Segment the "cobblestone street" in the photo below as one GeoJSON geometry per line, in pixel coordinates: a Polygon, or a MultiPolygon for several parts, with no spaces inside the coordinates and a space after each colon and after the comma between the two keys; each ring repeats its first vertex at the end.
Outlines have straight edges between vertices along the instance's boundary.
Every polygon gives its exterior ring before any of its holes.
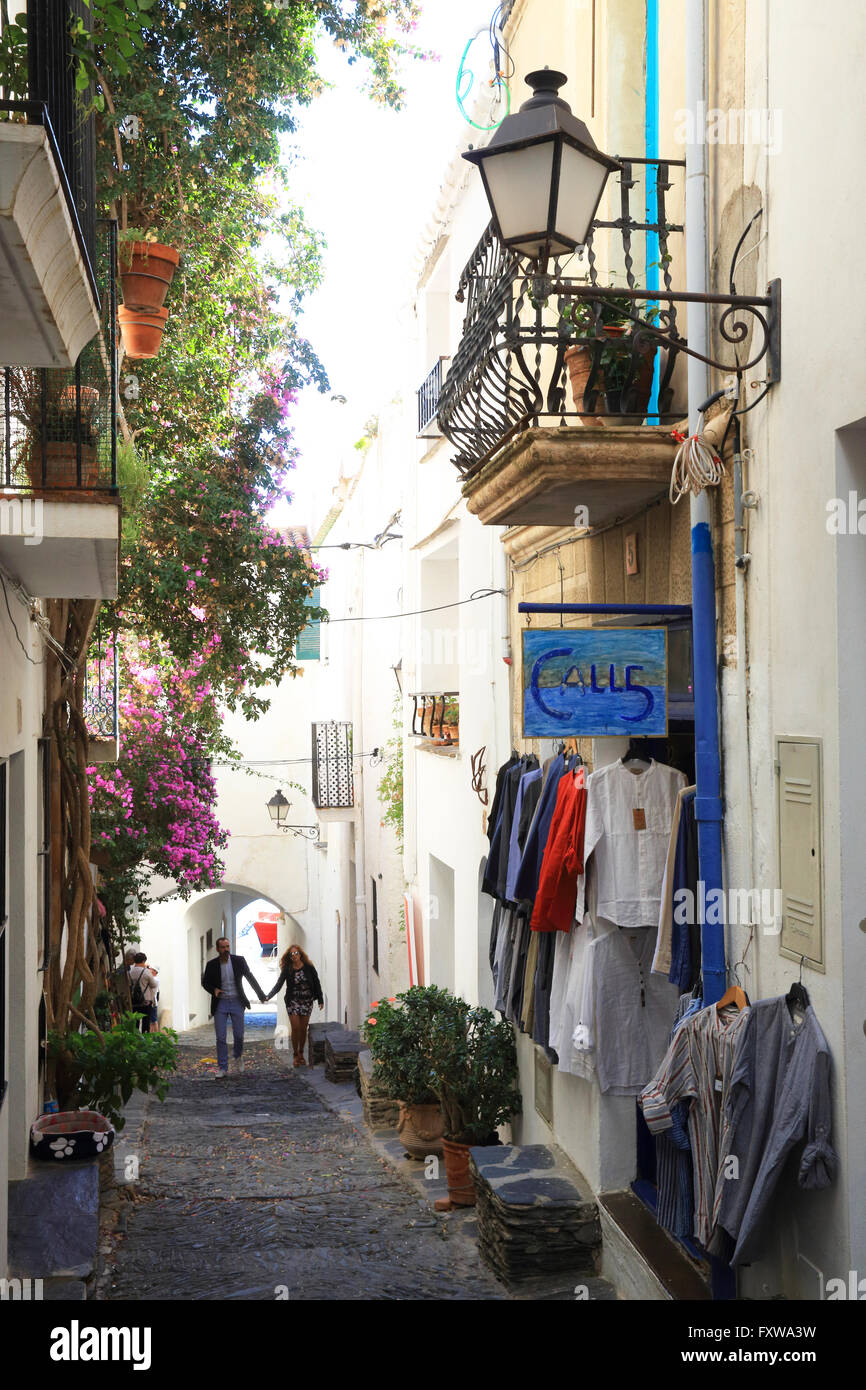
{"type": "Polygon", "coordinates": [[[215,1081],[213,1052],[182,1044],[179,1070],[164,1105],[151,1098],[138,1145],[129,1149],[139,1164],[138,1201],[126,1204],[126,1233],[113,1239],[101,1296],[114,1300],[301,1299],[494,1299],[508,1296],[481,1262],[473,1241],[434,1211],[376,1151],[365,1134],[328,1109],[312,1087],[265,1040],[246,1045],[244,1074],[215,1081]]]}

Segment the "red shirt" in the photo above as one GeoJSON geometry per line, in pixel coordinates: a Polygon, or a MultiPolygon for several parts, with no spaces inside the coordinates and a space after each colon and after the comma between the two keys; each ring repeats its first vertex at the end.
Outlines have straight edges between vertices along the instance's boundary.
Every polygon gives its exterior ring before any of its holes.
{"type": "Polygon", "coordinates": [[[541,866],[539,885],[531,921],[532,931],[569,931],[575,915],[578,876],[583,872],[583,852],[587,797],[582,767],[576,775],[566,775],[560,779],[555,808],[541,866]]]}

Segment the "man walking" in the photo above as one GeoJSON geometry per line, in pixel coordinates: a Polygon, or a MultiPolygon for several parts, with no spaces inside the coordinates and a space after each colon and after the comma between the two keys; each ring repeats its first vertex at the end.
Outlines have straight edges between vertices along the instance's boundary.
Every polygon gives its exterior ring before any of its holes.
{"type": "Polygon", "coordinates": [[[248,979],[261,1002],[265,1002],[265,997],[243,956],[231,954],[229,938],[223,937],[216,941],[218,956],[207,963],[202,978],[203,988],[212,996],[211,1011],[215,1026],[218,1069],[215,1077],[222,1078],[228,1074],[227,1022],[231,1017],[233,1046],[236,1072],[243,1072],[244,1010],[250,1006],[243,987],[244,976],[248,979]]]}

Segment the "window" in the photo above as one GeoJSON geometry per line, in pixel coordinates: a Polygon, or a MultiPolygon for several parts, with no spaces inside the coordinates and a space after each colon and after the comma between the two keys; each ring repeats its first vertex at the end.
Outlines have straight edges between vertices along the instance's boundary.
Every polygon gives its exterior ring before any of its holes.
{"type": "Polygon", "coordinates": [[[213,943],[213,933],[212,929],[208,929],[206,936],[206,947],[209,951],[212,947],[213,943]]]}
{"type": "MultiPolygon", "coordinates": [[[[319,660],[321,652],[320,633],[321,624],[318,620],[308,624],[299,635],[296,651],[296,660],[319,660]]],[[[305,601],[305,607],[310,608],[319,608],[321,591],[318,586],[305,601]]]]}
{"type": "Polygon", "coordinates": [[[371,907],[370,911],[372,932],[372,952],[373,956],[372,965],[374,973],[379,974],[379,947],[378,924],[377,884],[375,879],[371,877],[371,907]]]}
{"type": "Polygon", "coordinates": [[[329,721],[312,723],[312,802],[317,809],[333,809],[352,808],[354,804],[353,788],[352,735],[352,723],[329,721]]]}

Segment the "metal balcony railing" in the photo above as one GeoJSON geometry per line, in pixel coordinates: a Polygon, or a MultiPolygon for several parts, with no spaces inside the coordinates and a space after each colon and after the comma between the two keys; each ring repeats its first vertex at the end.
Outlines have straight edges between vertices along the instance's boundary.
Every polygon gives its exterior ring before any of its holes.
{"type": "Polygon", "coordinates": [[[116,222],[103,220],[97,224],[96,267],[101,288],[101,332],[84,348],[73,369],[6,367],[0,373],[0,409],[0,490],[45,492],[117,490],[117,359],[113,346],[116,342],[116,277],[117,261],[116,222]]]}
{"type": "Polygon", "coordinates": [[[316,809],[351,809],[354,805],[353,764],[353,728],[351,722],[326,721],[312,723],[312,800],[316,809]]]}
{"type": "Polygon", "coordinates": [[[444,375],[443,364],[449,361],[449,357],[440,357],[416,393],[417,397],[418,436],[423,438],[431,435],[431,424],[435,435],[439,434],[436,418],[444,375]]]}
{"type": "Polygon", "coordinates": [[[119,696],[118,651],[116,640],[106,632],[99,620],[84,668],[83,713],[88,732],[93,739],[116,739],[119,734],[119,696]]]}
{"type": "Polygon", "coordinates": [[[472,476],[515,435],[532,426],[589,423],[596,417],[617,416],[627,421],[661,423],[673,418],[671,380],[677,354],[686,341],[678,333],[676,304],[671,297],[672,273],[671,237],[684,229],[668,217],[666,205],[672,171],[684,168],[683,161],[622,160],[619,217],[611,221],[596,220],[585,250],[586,273],[580,278],[562,273],[570,258],[555,258],[545,275],[532,274],[514,254],[503,248],[490,225],[462,273],[456,298],[467,305],[461,341],[441,390],[437,415],[441,430],[457,449],[455,464],[464,476],[472,476]],[[597,265],[596,241],[602,232],[610,236],[607,260],[622,265],[618,285],[602,284],[597,265]],[[566,350],[582,346],[585,350],[581,406],[573,405],[566,350]],[[658,273],[658,296],[639,287],[634,265],[639,254],[642,268],[653,257],[658,273]],[[640,183],[640,202],[631,192],[640,183]]]}
{"type": "Polygon", "coordinates": [[[432,741],[440,745],[455,745],[459,743],[459,692],[440,692],[413,693],[410,697],[413,701],[413,708],[410,732],[413,737],[432,741]]]}
{"type": "Polygon", "coordinates": [[[95,123],[93,115],[83,115],[89,104],[90,92],[76,92],[70,29],[72,16],[82,19],[86,27],[92,27],[92,12],[85,0],[27,0],[27,73],[22,72],[19,82],[8,85],[0,109],[0,119],[22,120],[41,126],[45,129],[95,302],[99,304],[98,276],[95,269],[97,238],[95,202],[95,123]]]}

